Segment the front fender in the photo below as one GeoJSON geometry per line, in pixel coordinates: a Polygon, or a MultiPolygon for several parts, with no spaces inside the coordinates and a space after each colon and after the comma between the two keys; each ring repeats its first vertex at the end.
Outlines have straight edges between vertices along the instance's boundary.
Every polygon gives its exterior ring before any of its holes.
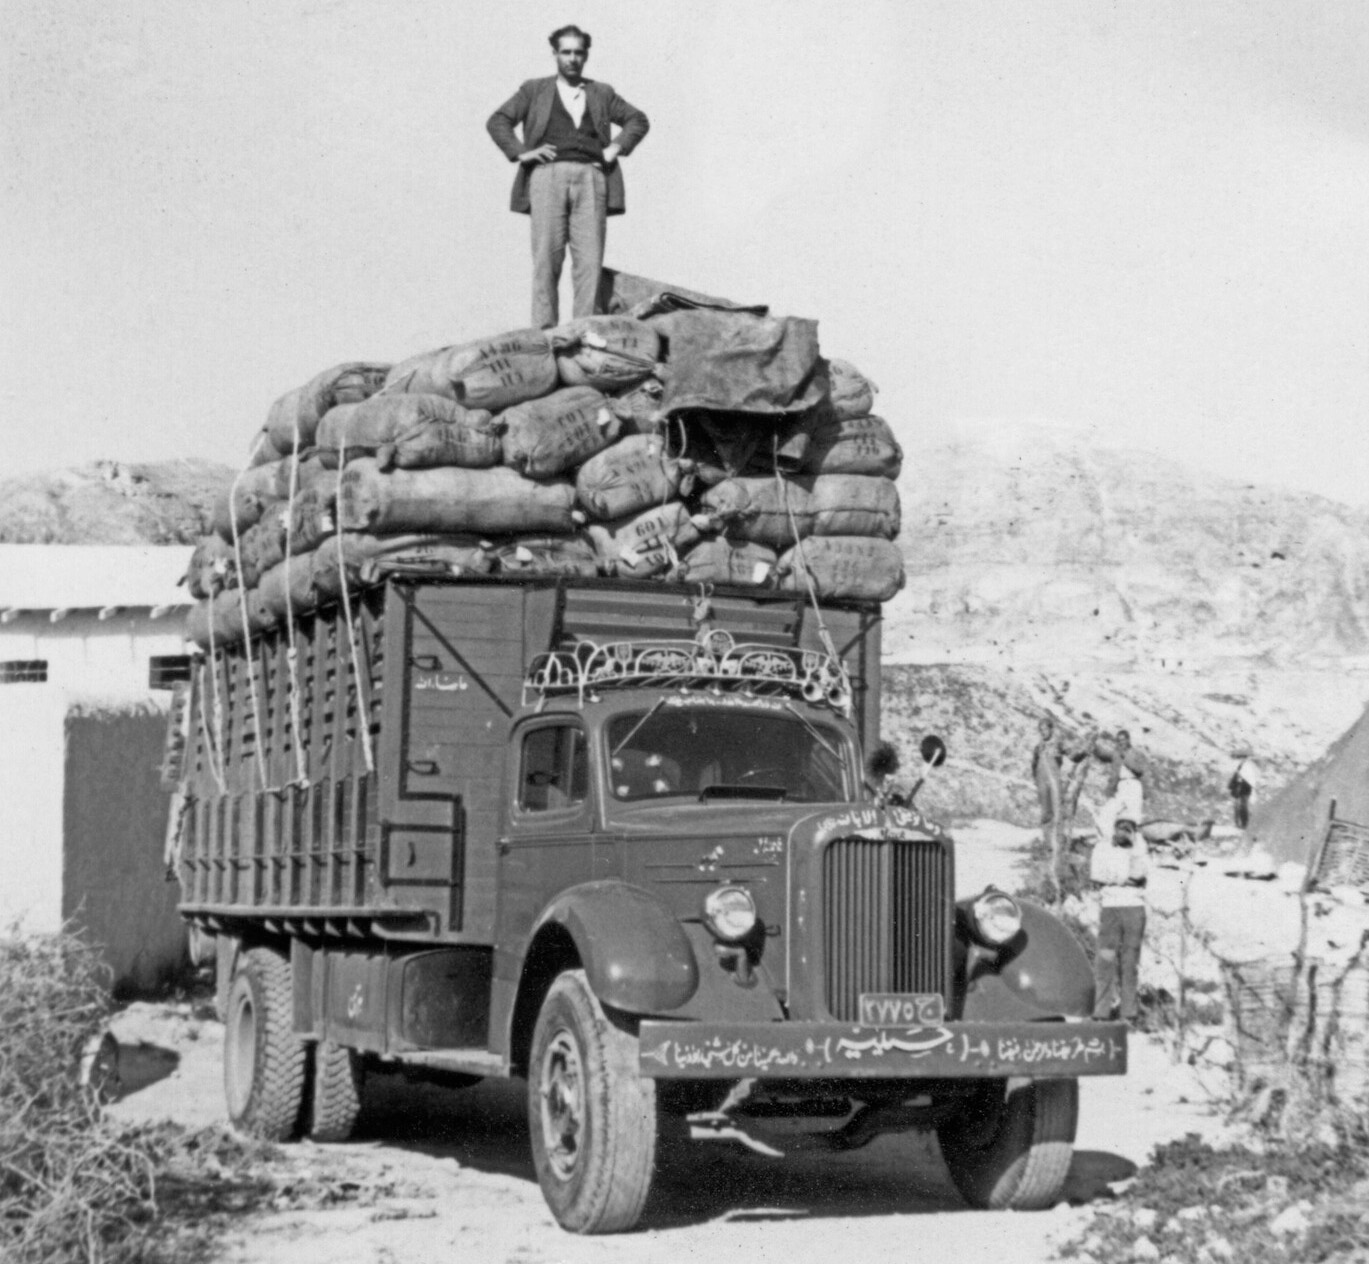
{"type": "Polygon", "coordinates": [[[973,947],[961,958],[965,967],[962,1015],[966,1021],[1007,1021],[1025,1019],[1091,1016],[1094,1002],[1093,972],[1084,950],[1067,927],[1049,911],[1029,901],[1019,900],[1023,918],[1021,933],[993,957],[977,960],[973,947]]]}
{"type": "Polygon", "coordinates": [[[614,879],[578,885],[561,893],[544,911],[535,930],[557,923],[572,937],[592,990],[601,1001],[616,1008],[635,1013],[659,1013],[678,1009],[693,996],[699,985],[699,969],[687,937],[675,914],[661,901],[643,889],[614,879]]]}

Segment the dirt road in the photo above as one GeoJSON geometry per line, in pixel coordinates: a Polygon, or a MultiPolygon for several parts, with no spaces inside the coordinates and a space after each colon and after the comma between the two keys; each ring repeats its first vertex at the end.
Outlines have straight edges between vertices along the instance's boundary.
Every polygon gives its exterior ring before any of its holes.
{"type": "MultiPolygon", "coordinates": [[[[222,1243],[224,1260],[236,1264],[501,1264],[747,1260],[749,1264],[831,1264],[846,1257],[952,1259],[958,1264],[1031,1264],[1052,1258],[1052,1243],[1069,1235],[1088,1213],[1082,1206],[1063,1206],[1046,1213],[983,1213],[964,1210],[941,1169],[933,1140],[917,1135],[882,1137],[854,1154],[808,1153],[770,1160],[725,1143],[698,1143],[689,1166],[663,1188],[643,1231],[620,1237],[578,1238],[559,1230],[542,1201],[529,1157],[522,1082],[484,1084],[461,1092],[445,1092],[388,1078],[371,1080],[358,1138],[342,1146],[288,1146],[288,1163],[300,1179],[359,1188],[360,1199],[323,1210],[282,1210],[244,1220],[222,1243]]],[[[1204,1087],[1187,1067],[1174,1066],[1158,1042],[1136,1038],[1127,1078],[1083,1080],[1081,1123],[1068,1197],[1080,1205],[1108,1195],[1108,1185],[1126,1179],[1158,1143],[1194,1131],[1211,1136],[1222,1131],[1204,1087]]],[[[115,1027],[123,1048],[127,1095],[111,1109],[128,1119],[172,1118],[192,1126],[224,1120],[220,1062],[222,1027],[171,1007],[134,1006],[115,1027]]],[[[1011,857],[1021,838],[985,831],[962,851],[961,889],[978,889],[1011,857]]]]}

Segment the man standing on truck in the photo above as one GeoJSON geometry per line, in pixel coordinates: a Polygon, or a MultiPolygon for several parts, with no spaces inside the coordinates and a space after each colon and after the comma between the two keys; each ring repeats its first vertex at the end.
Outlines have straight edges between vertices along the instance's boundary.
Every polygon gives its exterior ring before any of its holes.
{"type": "Polygon", "coordinates": [[[606,239],[606,217],[625,212],[624,185],[618,160],[630,154],[650,128],[647,116],[618,95],[610,85],[584,78],[583,71],[590,52],[591,36],[573,24],[555,30],[550,37],[557,67],[557,75],[528,81],[490,116],[486,127],[497,146],[518,168],[512,191],[511,210],[530,215],[533,264],[532,324],[543,329],[558,324],[558,285],[568,245],[571,252],[575,318],[595,314],[606,239]],[[521,124],[521,143],[514,131],[521,124]],[[616,137],[611,134],[612,125],[620,129],[616,137]]]}

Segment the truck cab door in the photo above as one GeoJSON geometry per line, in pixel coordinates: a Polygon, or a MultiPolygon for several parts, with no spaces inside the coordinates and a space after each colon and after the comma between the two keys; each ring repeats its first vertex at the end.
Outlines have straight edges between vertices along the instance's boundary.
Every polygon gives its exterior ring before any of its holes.
{"type": "Polygon", "coordinates": [[[513,736],[514,757],[510,762],[511,784],[506,787],[506,827],[500,840],[497,940],[500,947],[520,952],[535,919],[553,896],[573,885],[592,880],[596,876],[593,795],[587,734],[578,716],[539,717],[518,728],[513,736]]]}

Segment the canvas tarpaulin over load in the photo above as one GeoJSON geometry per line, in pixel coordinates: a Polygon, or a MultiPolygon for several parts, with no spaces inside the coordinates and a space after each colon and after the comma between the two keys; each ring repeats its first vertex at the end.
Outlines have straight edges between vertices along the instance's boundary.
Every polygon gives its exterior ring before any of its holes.
{"type": "Polygon", "coordinates": [[[666,365],[661,409],[670,414],[692,409],[776,417],[803,412],[817,405],[827,394],[826,368],[819,354],[816,321],[801,318],[757,316],[748,312],[697,309],[671,313],[651,320],[666,340],[666,365]]]}
{"type": "Polygon", "coordinates": [[[1330,822],[1332,803],[1338,820],[1369,827],[1369,709],[1348,729],[1322,755],[1266,803],[1255,800],[1247,840],[1263,849],[1277,862],[1290,861],[1311,865],[1330,822]]]}

